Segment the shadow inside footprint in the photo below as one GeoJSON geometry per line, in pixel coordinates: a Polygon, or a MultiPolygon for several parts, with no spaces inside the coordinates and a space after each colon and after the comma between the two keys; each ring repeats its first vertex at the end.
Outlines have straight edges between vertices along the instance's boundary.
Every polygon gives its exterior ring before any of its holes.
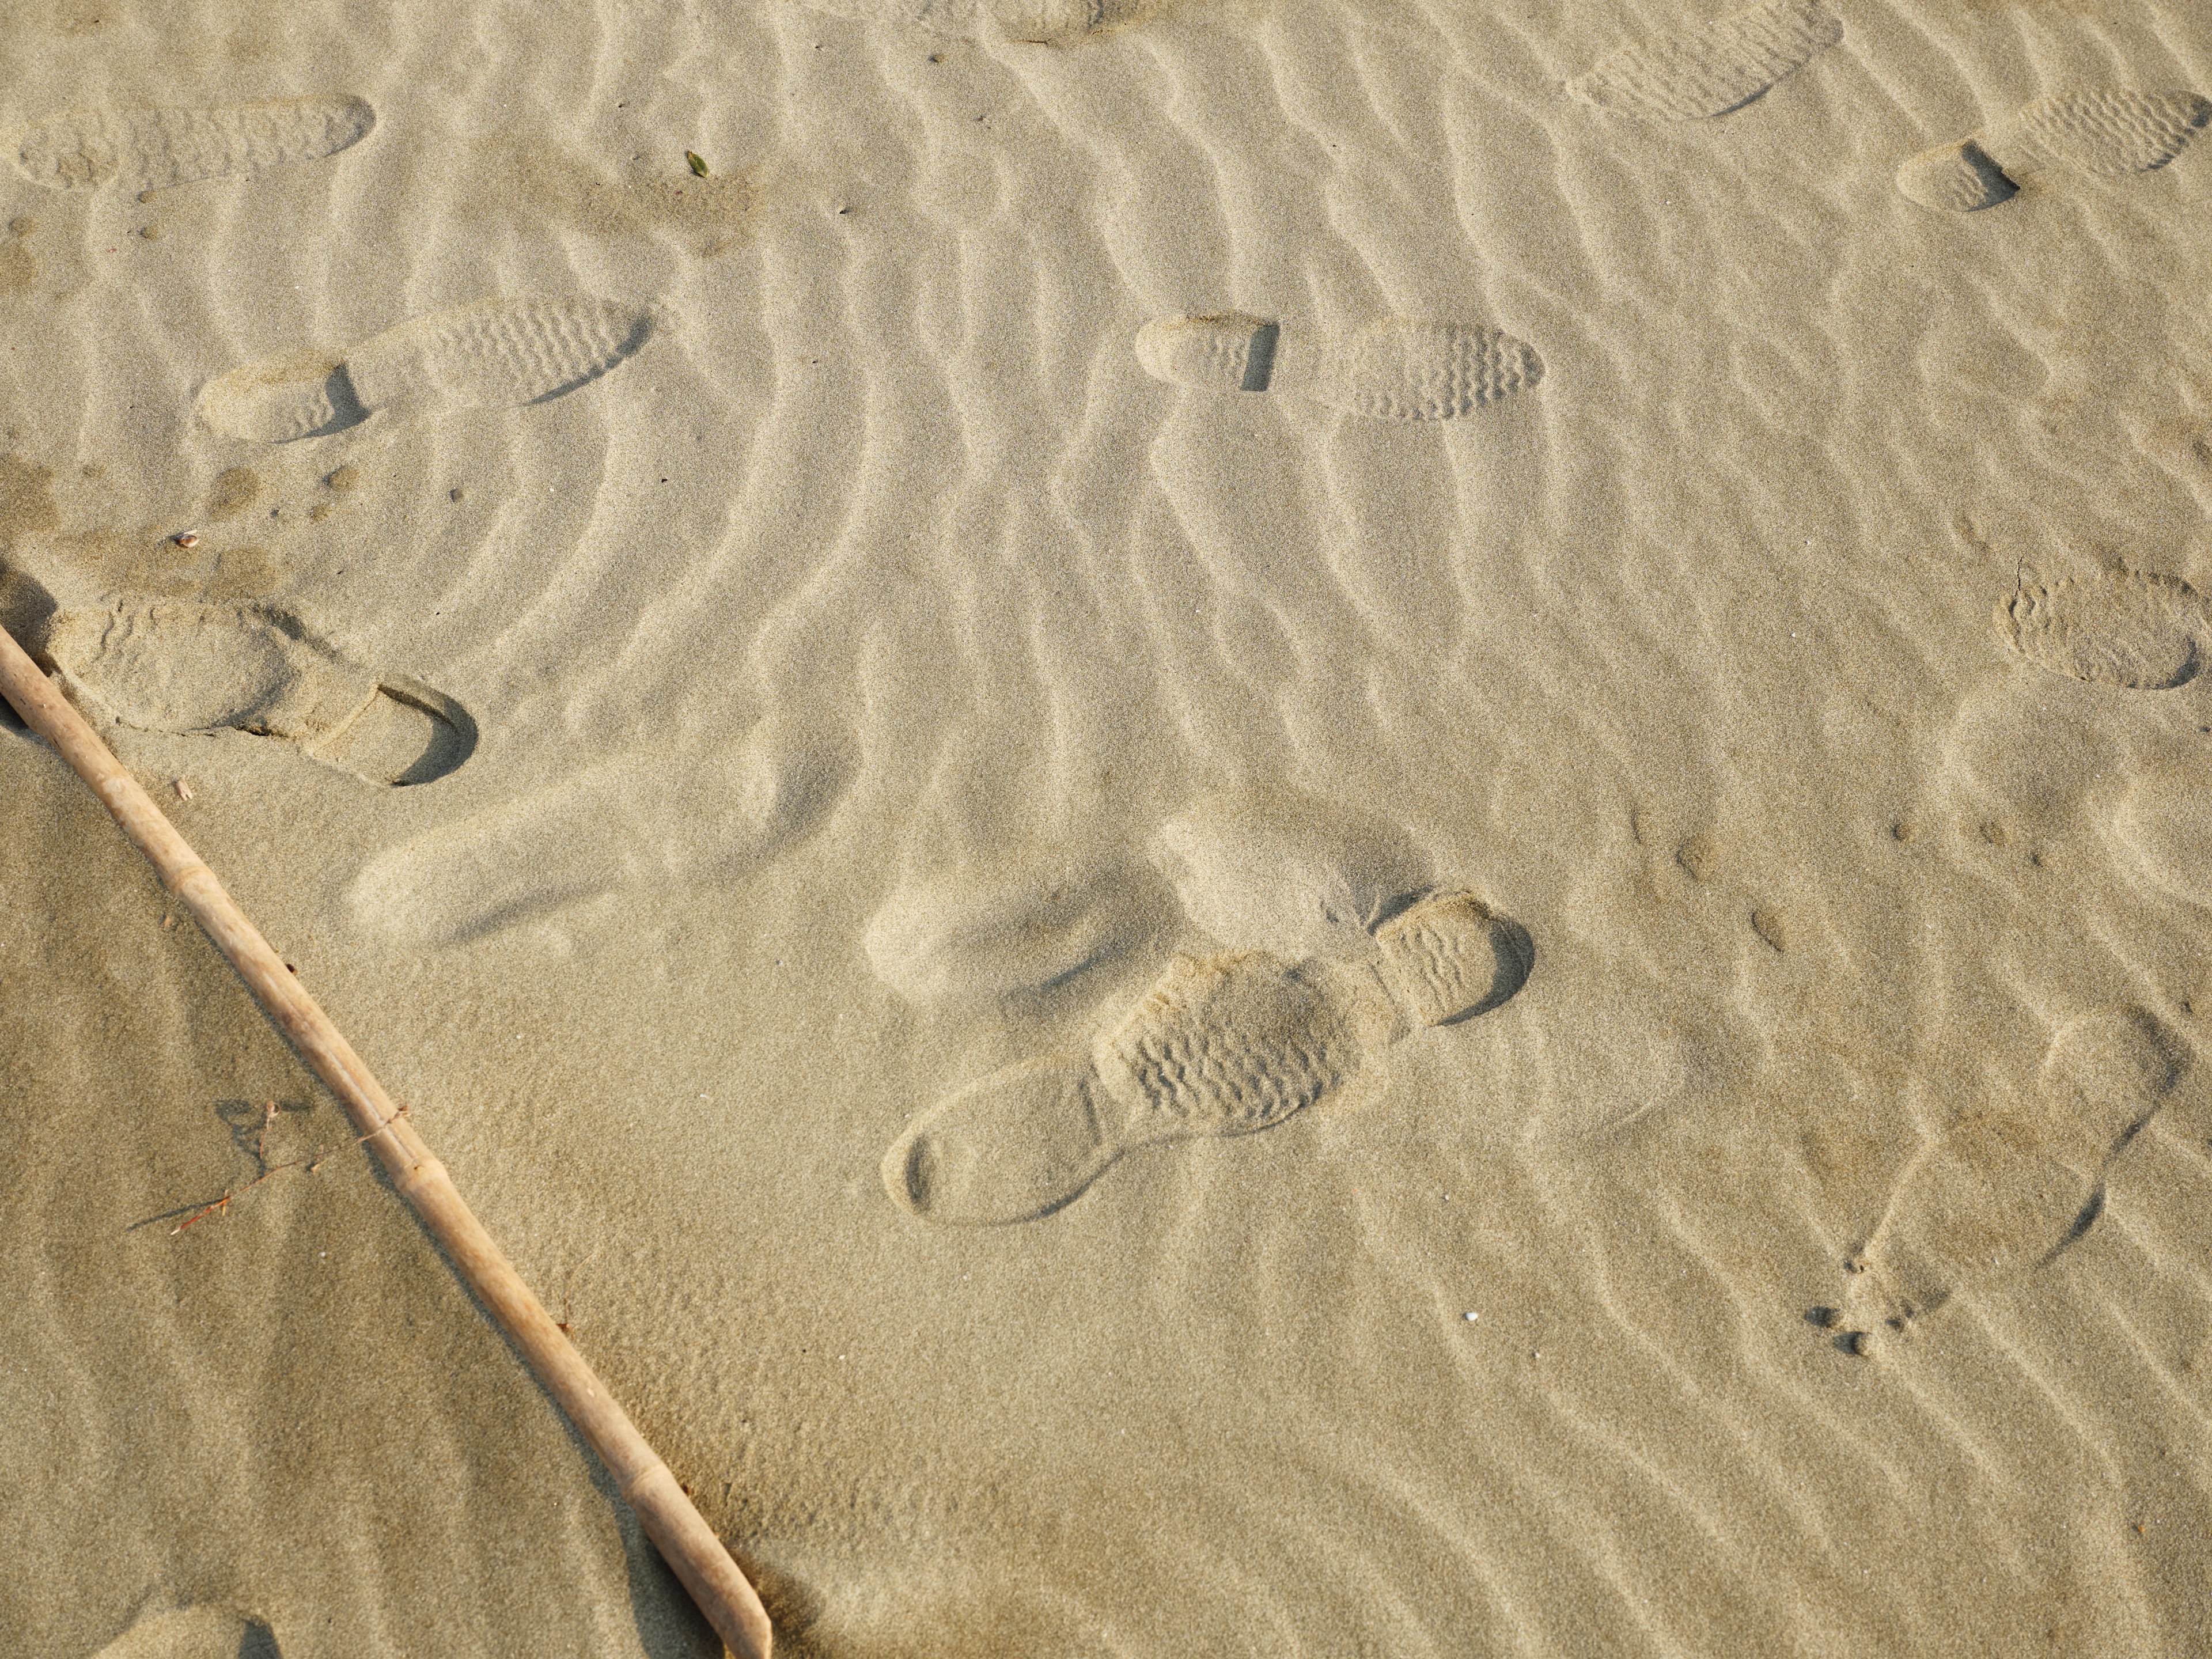
{"type": "Polygon", "coordinates": [[[141,1617],[127,1631],[97,1653],[94,1659],[281,1659],[281,1650],[270,1624],[259,1618],[227,1607],[201,1606],[141,1617]]]}
{"type": "Polygon", "coordinates": [[[263,606],[228,607],[179,601],[132,600],[105,607],[58,611],[46,624],[40,647],[72,690],[109,710],[121,725],[179,734],[230,729],[289,741],[316,758],[383,787],[414,786],[448,775],[471,758],[477,743],[476,724],[456,701],[416,680],[379,678],[348,661],[289,613],[263,606]]]}

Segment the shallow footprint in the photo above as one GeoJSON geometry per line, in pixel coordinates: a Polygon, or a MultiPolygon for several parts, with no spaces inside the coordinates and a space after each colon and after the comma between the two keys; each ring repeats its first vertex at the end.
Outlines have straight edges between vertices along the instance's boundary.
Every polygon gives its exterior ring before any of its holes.
{"type": "Polygon", "coordinates": [[[415,680],[382,678],[349,662],[285,612],[261,606],[227,607],[180,601],[153,600],[58,611],[46,624],[42,648],[70,684],[110,711],[121,724],[143,730],[181,733],[231,729],[292,741],[314,757],[381,785],[401,786],[429,781],[457,770],[474,751],[475,723],[455,701],[415,680]]]}
{"type": "Polygon", "coordinates": [[[115,183],[125,191],[154,189],[212,178],[256,175],[284,165],[325,158],[366,137],[376,121],[372,106],[356,96],[327,95],[190,109],[126,108],[67,112],[24,127],[13,137],[12,153],[19,169],[39,185],[64,189],[115,183]]]}
{"type": "Polygon", "coordinates": [[[376,855],[348,887],[348,906],[361,926],[421,947],[464,944],[635,885],[717,883],[737,878],[818,826],[842,793],[846,774],[839,762],[786,744],[758,728],[723,751],[695,757],[629,756],[604,762],[558,785],[508,799],[439,826],[376,855]]]}
{"type": "Polygon", "coordinates": [[[202,388],[196,406],[209,426],[228,435],[265,443],[284,442],[341,431],[386,408],[424,411],[511,407],[550,399],[597,379],[640,349],[651,332],[643,312],[616,303],[580,300],[489,301],[408,320],[338,356],[309,351],[267,360],[226,374],[202,388]]]}
{"type": "Polygon", "coordinates": [[[2212,102],[2189,92],[2150,92],[2120,88],[2064,94],[2027,105],[2008,118],[1964,138],[1911,156],[1898,169],[1895,180],[1901,192],[1923,206],[1967,213],[2007,201],[2020,190],[2014,176],[2052,166],[2096,177],[2118,177],[2154,170],[2174,160],[2212,118],[2212,102]]]}
{"type": "Polygon", "coordinates": [[[2212,613],[2188,584],[2172,577],[2121,570],[2087,579],[2062,578],[2048,582],[2024,583],[1999,604],[1996,622],[2016,651],[2038,666],[2081,681],[2134,690],[2162,690],[2181,686],[2199,673],[2212,613]]]}
{"type": "Polygon", "coordinates": [[[1571,94],[1600,107],[1668,119],[1705,118],[1724,114],[1756,99],[1842,38],[1844,26],[1820,0],[1771,0],[1703,26],[1618,51],[1566,85],[1571,94]]]}
{"type": "Polygon", "coordinates": [[[1066,46],[1097,38],[1161,10],[1163,0],[805,0],[812,10],[860,22],[884,21],[933,33],[957,35],[990,27],[1009,40],[1066,46]]]}
{"type": "Polygon", "coordinates": [[[2179,1051],[2147,1014],[2123,1007],[2080,1017],[2059,1030],[2045,1054],[2032,1101],[1969,1115],[1929,1145],[1908,1170],[1861,1257],[1843,1310],[1845,1322],[1863,1331],[1900,1328],[1937,1309],[1960,1291],[2016,1284],[2087,1231],[2102,1210],[2104,1181],[2112,1163],[2164,1103],[2180,1077],[2179,1051]]]}
{"type": "Polygon", "coordinates": [[[100,1650],[94,1659],[281,1659],[281,1651],[266,1621],[228,1607],[203,1606],[143,1617],[121,1636],[100,1650]]]}
{"type": "Polygon", "coordinates": [[[1499,331],[1470,325],[1383,319],[1342,337],[1312,338],[1285,334],[1276,323],[1240,313],[1157,319],[1139,329],[1134,347],[1140,364],[1155,378],[1181,386],[1216,392],[1284,391],[1367,419],[1410,421],[1457,418],[1496,404],[1541,381],[1544,362],[1532,346],[1499,331]]]}
{"type": "Polygon", "coordinates": [[[1297,963],[1263,951],[1177,958],[1132,1011],[1102,1031],[1088,1056],[1057,1056],[1003,1069],[942,1100],[912,1122],[884,1158],[882,1178],[894,1200],[914,1214],[944,1224],[1000,1224],[1038,1218],[1069,1204],[1123,1154],[1156,1142],[1252,1133],[1275,1125],[1347,1085],[1410,1029],[1460,1019],[1507,1000],[1527,977],[1526,958],[1497,942],[1505,925],[1471,895],[1457,893],[1423,901],[1376,932],[1377,961],[1353,966],[1314,957],[1297,963]]]}

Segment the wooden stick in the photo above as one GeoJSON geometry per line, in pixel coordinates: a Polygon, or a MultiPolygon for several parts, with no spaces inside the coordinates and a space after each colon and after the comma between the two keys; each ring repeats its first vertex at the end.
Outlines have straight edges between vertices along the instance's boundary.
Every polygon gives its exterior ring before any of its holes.
{"type": "Polygon", "coordinates": [[[0,693],[83,779],[155,867],[163,884],[228,957],[272,1020],[344,1106],[361,1134],[460,1274],[514,1342],[532,1370],[598,1454],[655,1544],[737,1659],[768,1659],[773,1640],[769,1620],[752,1586],[669,1471],[466,1206],[447,1172],[355,1052],[134,778],[4,629],[0,627],[0,693]]]}

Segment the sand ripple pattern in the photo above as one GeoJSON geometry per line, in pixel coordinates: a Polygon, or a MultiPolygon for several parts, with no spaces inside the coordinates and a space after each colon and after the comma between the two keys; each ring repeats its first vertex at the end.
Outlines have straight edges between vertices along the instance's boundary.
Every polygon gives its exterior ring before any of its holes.
{"type": "Polygon", "coordinates": [[[2119,177],[2162,167],[2179,155],[2212,117],[2212,103],[2191,92],[2144,92],[2121,88],[2069,93],[2029,104],[2020,112],[2019,121],[2025,136],[2056,161],[2093,176],[2119,177]]]}
{"type": "Polygon", "coordinates": [[[1060,46],[1071,45],[1142,18],[1158,9],[1156,0],[805,0],[813,10],[862,22],[884,21],[929,33],[951,35],[973,31],[988,22],[1010,40],[1060,46]]]}
{"type": "Polygon", "coordinates": [[[1601,107],[1675,120],[1710,118],[1728,112],[1755,99],[1843,37],[1843,24],[1818,0],[1778,0],[1656,41],[1624,47],[1567,85],[1571,94],[1601,107]]]}
{"type": "Polygon", "coordinates": [[[368,135],[376,118],[368,101],[351,95],[325,95],[200,108],[95,110],[67,113],[33,125],[19,133],[14,153],[18,166],[32,180],[52,188],[69,189],[116,182],[127,190],[154,189],[216,177],[252,176],[291,163],[321,159],[345,149],[368,135]]]}

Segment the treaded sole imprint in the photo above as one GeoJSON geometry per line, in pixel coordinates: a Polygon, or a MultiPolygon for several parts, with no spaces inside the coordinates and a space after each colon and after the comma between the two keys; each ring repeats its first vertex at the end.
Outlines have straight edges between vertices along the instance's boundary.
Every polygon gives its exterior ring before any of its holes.
{"type": "Polygon", "coordinates": [[[126,190],[155,189],[216,177],[251,177],[292,163],[322,159],[343,150],[367,136],[376,121],[372,106],[356,96],[327,95],[198,108],[131,108],[68,112],[31,125],[16,133],[13,151],[18,168],[34,181],[52,188],[78,188],[114,181],[126,190]]]}
{"type": "Polygon", "coordinates": [[[214,429],[256,442],[281,443],[341,430],[386,407],[501,408],[549,400],[600,377],[635,353],[650,336],[651,324],[643,311],[597,300],[485,301],[401,323],[339,356],[308,351],[264,360],[224,374],[202,388],[197,408],[214,429]]]}
{"type": "Polygon", "coordinates": [[[1771,0],[1698,27],[1622,48],[1566,84],[1571,94],[1601,108],[1668,119],[1683,120],[1720,116],[1752,101],[1842,39],[1843,24],[1820,0],[1771,0]]]}
{"type": "Polygon", "coordinates": [[[1386,319],[1366,325],[1344,337],[1310,341],[1279,334],[1276,324],[1235,313],[1204,317],[1157,318],[1139,330],[1134,346],[1139,362],[1153,378],[1193,389],[1218,392],[1282,390],[1364,418],[1395,421],[1451,420],[1495,404],[1541,381],[1545,364],[1533,346],[1498,330],[1473,325],[1386,319]]]}

